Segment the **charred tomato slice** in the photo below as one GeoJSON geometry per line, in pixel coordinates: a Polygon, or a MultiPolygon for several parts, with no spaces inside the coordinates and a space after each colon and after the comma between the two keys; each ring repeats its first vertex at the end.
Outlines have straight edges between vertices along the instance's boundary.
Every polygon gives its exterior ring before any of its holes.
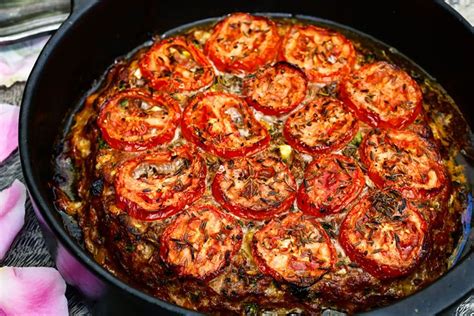
{"type": "Polygon", "coordinates": [[[184,111],[182,123],[182,130],[184,137],[211,153],[226,158],[250,155],[262,150],[269,144],[270,138],[267,129],[260,124],[255,118],[251,110],[245,101],[237,96],[231,94],[219,92],[207,92],[196,97],[188,104],[184,111]]]}
{"type": "Polygon", "coordinates": [[[266,18],[243,13],[235,13],[230,15],[220,22],[215,26],[213,32],[205,45],[205,52],[219,70],[226,72],[237,73],[253,73],[260,67],[272,62],[276,57],[280,40],[277,28],[273,22],[266,18]]]}
{"type": "Polygon", "coordinates": [[[289,209],[295,199],[296,191],[296,183],[294,178],[287,166],[275,158],[270,156],[256,156],[258,157],[236,159],[226,161],[216,175],[212,185],[212,191],[215,198],[225,209],[240,217],[259,220],[270,218],[289,209]]]}
{"type": "Polygon", "coordinates": [[[173,137],[180,118],[180,109],[178,104],[171,98],[164,95],[152,95],[143,90],[135,89],[131,89],[119,93],[113,96],[105,102],[100,111],[97,121],[97,123],[106,142],[113,148],[126,151],[142,151],[170,141],[173,137]]]}
{"type": "Polygon", "coordinates": [[[299,208],[305,213],[319,217],[338,212],[358,197],[365,185],[365,179],[362,171],[353,159],[342,155],[331,154],[322,156],[315,160],[306,168],[304,179],[298,190],[297,203],[299,208]]]}
{"type": "Polygon", "coordinates": [[[406,197],[421,199],[436,195],[447,185],[447,176],[443,167],[439,160],[440,158],[436,150],[436,146],[426,139],[411,131],[384,130],[384,131],[376,130],[366,135],[359,149],[360,156],[367,169],[370,179],[380,188],[390,186],[395,187],[402,191],[406,197]]]}
{"type": "Polygon", "coordinates": [[[307,81],[305,74],[297,67],[285,62],[280,62],[259,72],[253,77],[246,80],[244,84],[244,92],[247,102],[255,108],[265,114],[270,115],[281,115],[289,112],[302,102],[306,95],[307,81]]]}
{"type": "Polygon", "coordinates": [[[333,267],[336,257],[335,249],[331,243],[329,237],[319,223],[313,218],[308,217],[299,213],[292,213],[281,219],[275,219],[271,221],[258,231],[254,235],[252,243],[252,253],[257,264],[262,273],[270,275],[280,281],[285,281],[303,287],[310,286],[333,267]]]}
{"type": "Polygon", "coordinates": [[[149,81],[151,86],[157,90],[164,90],[170,92],[178,92],[196,90],[210,85],[214,79],[214,72],[212,66],[206,57],[197,47],[192,44],[187,42],[183,37],[175,37],[156,42],[144,56],[140,62],[140,70],[144,77],[149,81]]]}
{"type": "Polygon", "coordinates": [[[365,270],[379,279],[389,279],[399,277],[410,273],[424,255],[424,246],[427,239],[427,224],[415,208],[397,191],[386,189],[388,190],[372,192],[364,198],[348,213],[341,226],[339,240],[342,247],[351,260],[357,263],[365,270]]]}
{"type": "Polygon", "coordinates": [[[407,73],[395,66],[384,62],[377,62],[377,63],[366,65],[350,75],[341,83],[340,90],[341,97],[356,114],[359,119],[375,127],[401,129],[412,123],[420,112],[422,107],[422,94],[418,85],[407,73]]]}
{"type": "Polygon", "coordinates": [[[283,40],[280,52],[280,58],[303,69],[310,81],[315,82],[326,83],[339,80],[350,72],[355,62],[355,51],[351,42],[342,35],[336,32],[310,25],[294,25],[288,32],[283,40]]]}
{"type": "Polygon", "coordinates": [[[181,214],[164,231],[161,238],[160,256],[165,263],[174,270],[182,277],[190,277],[202,280],[208,280],[216,276],[223,268],[229,264],[234,254],[240,249],[242,238],[242,232],[241,228],[234,218],[221,212],[214,205],[201,205],[192,207],[181,214]]]}
{"type": "Polygon", "coordinates": [[[354,136],[358,130],[358,122],[354,116],[341,101],[331,98],[318,98],[290,115],[284,125],[283,134],[286,139],[291,146],[300,151],[313,155],[326,153],[337,150],[345,146],[354,136]]]}
{"type": "Polygon", "coordinates": [[[187,205],[200,198],[205,191],[206,166],[203,158],[190,146],[185,145],[172,149],[143,154],[125,162],[119,168],[115,180],[115,189],[117,197],[117,204],[135,218],[143,220],[154,220],[166,218],[180,211],[187,205]]]}

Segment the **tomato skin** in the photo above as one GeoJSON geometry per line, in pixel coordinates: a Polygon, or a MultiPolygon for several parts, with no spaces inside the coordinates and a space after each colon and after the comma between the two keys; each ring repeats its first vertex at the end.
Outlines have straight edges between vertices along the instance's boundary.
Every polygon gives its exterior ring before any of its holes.
{"type": "Polygon", "coordinates": [[[178,103],[171,98],[165,95],[151,95],[145,91],[140,89],[129,89],[114,95],[106,101],[102,107],[97,119],[97,123],[101,131],[104,140],[113,148],[126,151],[143,151],[171,141],[174,136],[176,128],[180,119],[180,109],[178,103]],[[132,100],[136,100],[139,99],[149,104],[155,104],[166,107],[168,112],[165,116],[171,116],[167,125],[161,128],[160,133],[154,136],[149,136],[154,127],[146,121],[147,115],[151,119],[155,118],[153,113],[147,113],[144,118],[143,113],[135,113],[137,109],[132,109],[133,113],[122,113],[120,102],[132,100]],[[141,136],[139,135],[124,135],[132,131],[134,126],[139,133],[144,131],[149,134],[142,134],[141,139],[135,140],[126,140],[125,137],[132,138],[141,136]],[[135,120],[131,122],[124,121],[128,118],[135,120]],[[115,117],[115,123],[111,120],[115,117]],[[121,125],[127,125],[122,127],[121,125]]]}
{"type": "Polygon", "coordinates": [[[140,62],[139,67],[144,77],[148,79],[152,87],[156,90],[171,92],[177,92],[197,90],[212,84],[215,75],[212,66],[204,54],[196,47],[192,44],[187,42],[184,37],[179,36],[174,38],[165,39],[155,43],[144,56],[140,62]],[[178,56],[184,56],[186,60],[177,61],[169,50],[169,48],[178,47],[189,54],[189,57],[178,52],[178,56]],[[183,63],[189,62],[190,57],[193,61],[191,66],[183,63]],[[193,74],[193,78],[189,78],[189,73],[193,74]],[[178,65],[171,65],[174,61],[178,65]],[[190,70],[195,67],[195,71],[190,70]],[[156,72],[160,70],[162,74],[156,72]]]}
{"type": "Polygon", "coordinates": [[[280,40],[276,26],[274,22],[264,17],[251,15],[246,13],[232,13],[216,25],[211,36],[206,42],[204,50],[206,54],[216,67],[221,71],[239,74],[253,73],[259,68],[275,60],[278,50],[280,40]],[[265,27],[265,31],[253,30],[253,33],[249,32],[251,25],[256,26],[265,27]],[[233,54],[233,50],[239,49],[245,53],[233,54]],[[247,27],[248,28],[244,33],[243,28],[247,27]],[[253,36],[257,36],[260,35],[256,40],[253,36]],[[246,48],[241,46],[246,44],[246,48]],[[247,45],[252,45],[251,49],[247,45]],[[247,43],[242,42],[244,39],[247,43]]]}
{"type": "Polygon", "coordinates": [[[285,62],[280,62],[261,71],[257,72],[256,77],[245,81],[244,86],[245,95],[247,95],[246,100],[249,104],[259,111],[267,115],[275,115],[277,116],[291,112],[297,106],[304,100],[307,88],[307,81],[305,73],[297,67],[285,62]],[[269,89],[277,90],[271,95],[279,99],[277,100],[272,99],[267,94],[262,97],[257,95],[263,84],[267,86],[266,93],[272,93],[269,89]],[[288,105],[280,107],[271,106],[271,102],[277,103],[281,103],[285,97],[290,98],[288,105]],[[278,94],[280,89],[284,91],[287,90],[285,96],[278,94]],[[290,88],[287,83],[289,81],[290,88]]]}
{"type": "Polygon", "coordinates": [[[320,277],[333,268],[336,260],[336,252],[327,234],[318,222],[314,218],[308,217],[299,213],[290,213],[282,219],[274,219],[254,234],[252,241],[252,255],[260,271],[265,274],[269,275],[281,282],[288,282],[301,287],[306,287],[315,283],[320,277]],[[287,259],[285,268],[278,267],[278,262],[273,261],[278,256],[282,256],[287,259]],[[305,260],[306,255],[299,252],[311,252],[311,260],[305,260]],[[290,239],[289,246],[278,243],[290,239]],[[272,244],[267,246],[272,248],[264,247],[265,241],[272,244]],[[301,238],[308,238],[306,244],[301,238]],[[311,248],[306,247],[307,244],[312,244],[311,248]],[[294,246],[295,243],[302,243],[298,246],[294,246]],[[262,250],[268,252],[263,255],[262,250]]]}
{"type": "Polygon", "coordinates": [[[321,217],[340,212],[344,208],[358,197],[365,185],[365,180],[363,172],[352,158],[337,154],[331,154],[329,155],[321,156],[311,162],[305,170],[305,178],[298,190],[297,202],[298,206],[304,213],[318,217],[321,217]],[[313,192],[321,188],[324,190],[327,195],[323,201],[315,201],[312,196],[313,192]],[[312,189],[309,193],[308,188],[312,189]],[[314,175],[314,171],[318,173],[314,175]],[[344,188],[339,191],[342,186],[344,188]]]}
{"type": "Polygon", "coordinates": [[[415,208],[396,191],[391,189],[369,193],[350,211],[342,223],[340,229],[339,241],[347,256],[353,261],[357,263],[366,271],[380,280],[394,279],[409,274],[425,256],[425,246],[428,241],[428,228],[426,222],[415,208]],[[404,206],[403,211],[392,210],[391,217],[386,213],[391,209],[377,199],[378,196],[392,196],[387,203],[397,203],[396,207],[404,206]],[[377,222],[372,226],[371,221],[377,222]],[[382,248],[373,248],[380,245],[382,248]]]}
{"type": "Polygon", "coordinates": [[[124,210],[131,216],[137,219],[151,221],[167,218],[181,211],[184,207],[200,198],[205,192],[206,165],[202,157],[191,147],[185,145],[175,148],[171,151],[165,150],[148,154],[143,154],[122,163],[118,170],[114,185],[116,193],[116,202],[118,207],[124,210]],[[173,182],[173,185],[187,186],[179,190],[174,187],[170,188],[171,182],[164,187],[163,183],[164,179],[171,179],[176,176],[178,181],[173,182]],[[176,166],[178,174],[166,175],[171,171],[173,160],[180,165],[176,166]],[[135,174],[140,171],[147,173],[134,180],[135,174]],[[161,164],[163,171],[156,171],[161,164]],[[147,166],[153,174],[149,176],[147,166]],[[188,172],[183,175],[183,171],[188,172]],[[157,192],[156,188],[161,188],[157,192]]]}
{"type": "Polygon", "coordinates": [[[341,101],[331,98],[318,98],[291,114],[286,121],[283,130],[283,135],[288,143],[297,150],[312,155],[316,155],[328,153],[342,148],[353,139],[357,132],[359,127],[359,123],[352,114],[341,101]],[[302,139],[305,133],[311,133],[310,137],[306,136],[306,142],[302,139]],[[318,128],[317,124],[326,124],[321,127],[318,128]],[[335,117],[339,118],[335,123],[333,119],[335,117]],[[314,144],[308,144],[308,141],[314,142],[314,144]]]}
{"type": "MultiPolygon", "coordinates": [[[[263,165],[272,158],[257,158],[243,159],[235,162],[227,161],[224,166],[224,170],[217,173],[212,184],[212,192],[215,200],[227,210],[237,216],[245,219],[262,220],[271,218],[289,209],[293,203],[296,195],[296,183],[294,178],[287,166],[283,163],[275,160],[273,165],[269,166],[263,165]],[[246,179],[247,182],[256,183],[250,196],[245,198],[245,202],[248,202],[257,195],[262,199],[264,198],[270,202],[276,202],[277,206],[270,206],[260,209],[257,205],[261,202],[254,202],[252,206],[248,206],[238,201],[240,196],[233,201],[229,195],[233,189],[229,188],[226,189],[221,186],[228,180],[232,181],[232,187],[235,187],[234,183],[238,182],[244,172],[243,168],[251,168],[254,175],[249,175],[246,179]],[[281,179],[283,183],[282,186],[288,186],[285,192],[276,192],[280,198],[284,193],[287,197],[282,200],[269,200],[273,197],[265,193],[269,188],[277,186],[281,179]],[[269,173],[268,177],[263,173],[269,173]],[[263,160],[262,164],[258,160],[263,160]],[[237,170],[243,170],[239,173],[237,170]],[[232,163],[232,167],[228,166],[232,163]],[[235,169],[233,165],[237,165],[235,169]]],[[[238,193],[245,193],[247,186],[238,193]]]]}
{"type": "Polygon", "coordinates": [[[223,268],[230,264],[232,258],[240,248],[243,238],[242,229],[234,218],[222,212],[216,207],[212,205],[194,205],[184,213],[180,215],[166,228],[161,237],[160,255],[161,259],[177,273],[181,277],[188,277],[204,281],[208,281],[212,279],[222,272],[223,268]],[[174,251],[174,255],[179,256],[180,248],[184,245],[176,246],[174,250],[171,245],[172,242],[178,242],[173,237],[173,233],[180,230],[184,230],[183,240],[186,239],[186,235],[192,235],[197,240],[194,242],[188,242],[183,246],[190,247],[198,251],[198,256],[191,254],[192,263],[188,266],[171,262],[170,254],[174,251]],[[201,243],[212,244],[205,249],[207,253],[201,253],[203,246],[201,243]],[[203,230],[203,235],[209,235],[202,240],[199,238],[203,230]],[[207,265],[210,261],[213,266],[211,270],[207,265]],[[223,254],[220,248],[227,248],[223,254]],[[194,224],[190,221],[193,219],[197,220],[194,224]],[[224,258],[215,258],[221,254],[224,258]],[[212,231],[207,231],[210,226],[212,231]],[[202,272],[201,269],[209,269],[202,272]],[[219,229],[217,233],[214,231],[219,229]]]}
{"type": "Polygon", "coordinates": [[[279,55],[280,60],[286,61],[299,67],[304,70],[308,78],[311,82],[324,83],[328,83],[339,80],[351,72],[356,60],[355,50],[351,42],[341,34],[323,28],[310,25],[294,25],[286,34],[282,42],[279,55]],[[315,57],[314,51],[318,52],[315,57]]]}
{"type": "Polygon", "coordinates": [[[448,177],[446,172],[440,161],[440,157],[434,144],[415,133],[408,131],[386,130],[383,131],[375,130],[366,135],[359,148],[359,152],[362,162],[367,168],[367,172],[371,180],[380,188],[392,186],[403,192],[404,196],[411,199],[425,199],[434,197],[443,192],[445,196],[449,191],[448,177]],[[436,183],[431,183],[430,177],[436,177],[436,183]],[[431,170],[434,174],[430,176],[431,170]],[[427,175],[429,179],[425,179],[427,175]]]}
{"type": "Polygon", "coordinates": [[[270,142],[270,136],[266,128],[259,123],[244,100],[235,95],[221,92],[206,92],[195,97],[186,107],[183,114],[181,124],[183,136],[208,152],[224,158],[232,158],[252,155],[266,148],[270,142]],[[239,112],[238,115],[242,119],[241,126],[253,135],[254,141],[241,136],[236,124],[226,111],[237,108],[239,112]],[[231,130],[226,130],[229,126],[227,125],[231,125],[231,130]],[[214,115],[216,111],[219,111],[218,116],[214,115]]]}
{"type": "Polygon", "coordinates": [[[379,62],[366,65],[345,78],[340,85],[340,97],[354,112],[359,119],[374,127],[383,128],[402,129],[409,125],[415,120],[422,110],[422,95],[421,90],[418,85],[407,73],[393,65],[383,62],[379,62]],[[381,117],[380,113],[368,108],[366,104],[371,104],[372,107],[377,107],[379,111],[386,111],[382,114],[387,118],[381,117]],[[407,102],[411,102],[412,106],[408,109],[403,109],[401,106],[407,102]],[[392,82],[398,82],[398,86],[392,87],[392,82]],[[382,98],[384,100],[375,101],[382,98]]]}

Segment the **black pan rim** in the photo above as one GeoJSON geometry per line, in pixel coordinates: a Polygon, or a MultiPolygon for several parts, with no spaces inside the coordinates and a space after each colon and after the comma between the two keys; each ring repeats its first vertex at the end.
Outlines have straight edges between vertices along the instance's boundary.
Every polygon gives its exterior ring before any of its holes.
{"type": "MultiPolygon", "coordinates": [[[[20,113],[19,136],[19,150],[24,178],[33,204],[39,211],[62,245],[96,276],[107,283],[124,291],[139,299],[166,309],[171,312],[189,315],[201,315],[201,314],[158,299],[132,287],[114,276],[90,257],[65,230],[63,224],[55,219],[53,212],[57,211],[49,207],[45,197],[40,192],[38,188],[43,181],[34,177],[33,172],[34,167],[30,157],[30,150],[28,140],[28,123],[30,113],[29,109],[34,99],[36,83],[40,79],[44,68],[52,51],[60,44],[64,37],[88,11],[93,10],[100,2],[91,1],[71,14],[54,36],[50,39],[36,62],[27,82],[23,97],[20,113]]],[[[463,269],[467,271],[469,266],[474,264],[474,253],[472,248],[468,254],[442,277],[424,289],[393,304],[372,310],[365,314],[384,314],[383,309],[405,303],[409,300],[416,299],[417,295],[422,293],[436,284],[445,281],[452,275],[463,269]]],[[[437,0],[436,3],[452,14],[467,30],[474,34],[474,28],[452,8],[441,0],[437,0]]],[[[467,293],[459,293],[459,297],[467,293]]]]}

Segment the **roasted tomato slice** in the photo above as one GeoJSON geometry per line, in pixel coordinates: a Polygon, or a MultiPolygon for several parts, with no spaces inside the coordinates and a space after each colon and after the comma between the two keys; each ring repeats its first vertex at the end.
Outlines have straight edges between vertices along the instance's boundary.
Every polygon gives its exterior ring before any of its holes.
{"type": "Polygon", "coordinates": [[[353,159],[342,155],[331,154],[320,157],[312,162],[306,169],[304,179],[298,191],[297,203],[299,208],[305,213],[316,216],[323,216],[338,212],[354,200],[361,192],[365,184],[364,174],[353,159]]]}
{"type": "Polygon", "coordinates": [[[341,83],[340,90],[341,97],[356,114],[359,119],[375,127],[401,129],[412,123],[420,112],[422,107],[422,94],[418,85],[407,73],[393,65],[383,62],[378,62],[363,67],[349,76],[341,83]]]}
{"type": "Polygon", "coordinates": [[[192,207],[177,217],[175,221],[166,228],[162,235],[160,253],[162,260],[178,273],[182,277],[191,277],[203,280],[208,280],[216,276],[223,268],[229,264],[234,254],[240,249],[242,238],[242,229],[233,217],[221,213],[215,206],[209,205],[201,205],[192,207]]]}
{"type": "Polygon", "coordinates": [[[144,56],[140,62],[140,68],[143,76],[149,80],[151,86],[157,90],[163,90],[171,92],[196,90],[210,85],[214,79],[214,72],[211,64],[202,52],[192,44],[188,43],[183,37],[175,37],[156,42],[144,56]]]}
{"type": "Polygon", "coordinates": [[[424,246],[427,236],[427,224],[415,208],[403,198],[399,192],[391,190],[373,192],[364,198],[348,213],[341,226],[339,240],[341,245],[351,260],[359,264],[365,270],[377,278],[382,279],[394,278],[408,274],[418,263],[424,254],[424,246]]]}
{"type": "Polygon", "coordinates": [[[117,94],[108,99],[102,107],[98,116],[97,123],[106,142],[113,148],[126,151],[138,151],[145,150],[170,141],[174,136],[176,128],[179,122],[180,114],[179,106],[172,98],[162,95],[151,95],[143,90],[135,89],[130,89],[117,94]]]}
{"type": "Polygon", "coordinates": [[[341,101],[331,98],[319,98],[308,104],[290,115],[284,126],[283,134],[290,145],[300,151],[311,154],[321,154],[337,150],[345,146],[354,136],[358,129],[358,122],[354,116],[345,106],[341,101]]]}
{"type": "Polygon", "coordinates": [[[314,218],[310,218],[300,213],[292,213],[282,219],[275,219],[271,221],[260,230],[255,233],[252,242],[252,250],[254,258],[259,268],[263,273],[268,274],[281,281],[286,281],[302,287],[309,286],[317,281],[320,277],[331,269],[336,259],[336,254],[328,236],[324,230],[314,218]]]}
{"type": "Polygon", "coordinates": [[[235,13],[230,15],[216,25],[212,33],[205,46],[205,51],[216,67],[222,71],[234,73],[251,73],[256,71],[260,67],[273,61],[276,57],[280,40],[276,26],[273,22],[266,18],[243,13],[235,13]]]}
{"type": "Polygon", "coordinates": [[[352,43],[341,34],[321,28],[310,25],[303,26],[299,25],[295,25],[289,30],[284,39],[281,47],[280,58],[303,69],[308,77],[309,81],[325,83],[339,80],[350,72],[355,62],[355,51],[352,43]]]}
{"type": "Polygon", "coordinates": [[[219,92],[207,92],[196,97],[187,106],[183,113],[182,129],[183,135],[189,140],[193,142],[209,152],[222,157],[227,158],[249,155],[262,150],[269,144],[270,138],[267,129],[260,124],[255,118],[251,110],[243,99],[231,94],[219,92]]]}
{"type": "Polygon", "coordinates": [[[280,62],[261,71],[257,72],[256,76],[246,80],[244,84],[244,94],[248,103],[258,110],[268,115],[281,115],[289,112],[302,102],[306,94],[307,82],[305,74],[299,68],[285,62],[280,62]]]}
{"type": "Polygon", "coordinates": [[[296,183],[294,178],[287,166],[275,158],[270,156],[258,156],[256,157],[239,159],[226,161],[223,166],[216,175],[212,185],[212,191],[215,198],[224,208],[238,216],[249,219],[266,219],[285,211],[291,206],[295,198],[296,192],[296,183]]]}
{"type": "Polygon", "coordinates": [[[187,205],[200,198],[205,190],[206,166],[204,160],[198,153],[189,146],[181,146],[173,149],[154,152],[141,155],[125,162],[119,167],[115,181],[115,187],[118,205],[129,213],[134,218],[145,220],[154,220],[168,217],[178,212],[187,205]]]}
{"type": "Polygon", "coordinates": [[[432,143],[413,132],[407,131],[388,130],[382,131],[376,130],[366,135],[359,149],[360,157],[367,168],[370,179],[379,187],[393,186],[403,191],[404,195],[410,198],[424,198],[438,194],[447,184],[447,176],[439,160],[440,159],[435,147],[432,143]]]}

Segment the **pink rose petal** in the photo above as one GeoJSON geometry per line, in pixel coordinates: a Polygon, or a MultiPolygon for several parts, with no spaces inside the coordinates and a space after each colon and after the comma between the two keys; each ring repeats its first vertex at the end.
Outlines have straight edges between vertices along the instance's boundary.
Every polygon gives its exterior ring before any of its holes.
{"type": "Polygon", "coordinates": [[[6,159],[18,146],[18,134],[19,112],[20,108],[16,106],[5,104],[0,103],[0,162],[6,159]]]}
{"type": "Polygon", "coordinates": [[[64,315],[68,315],[67,301],[65,295],[66,285],[60,274],[54,268],[38,267],[17,268],[15,267],[4,267],[0,269],[0,315],[14,316],[31,315],[52,315],[57,316],[64,315]]]}
{"type": "Polygon", "coordinates": [[[4,258],[13,241],[18,233],[24,225],[25,210],[26,192],[25,186],[19,181],[16,179],[10,187],[0,192],[0,261],[4,258]]]}
{"type": "Polygon", "coordinates": [[[6,86],[7,88],[11,86],[16,82],[22,81],[26,81],[32,69],[35,62],[44,46],[49,38],[49,36],[44,36],[39,38],[23,41],[9,45],[0,45],[0,86],[6,86]]]}

